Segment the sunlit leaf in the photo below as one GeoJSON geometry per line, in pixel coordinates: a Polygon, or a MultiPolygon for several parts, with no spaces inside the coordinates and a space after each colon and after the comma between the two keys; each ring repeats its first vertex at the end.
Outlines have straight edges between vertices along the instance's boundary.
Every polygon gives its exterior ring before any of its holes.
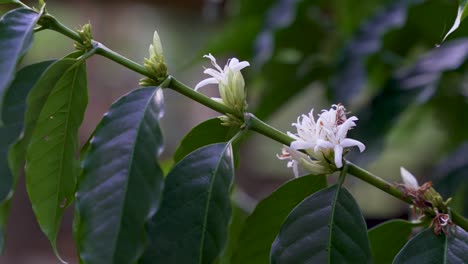
{"type": "Polygon", "coordinates": [[[33,33],[36,23],[40,16],[40,14],[32,10],[24,8],[19,8],[6,13],[0,20],[0,112],[1,110],[1,106],[4,102],[5,91],[14,78],[17,65],[22,57],[31,46],[33,33]]]}
{"type": "Polygon", "coordinates": [[[159,203],[163,185],[163,177],[161,169],[156,161],[162,149],[163,141],[159,123],[163,110],[163,99],[162,90],[154,87],[148,87],[135,90],[114,103],[96,129],[82,161],[83,172],[80,178],[76,196],[75,240],[78,247],[80,258],[84,263],[136,263],[144,251],[146,239],[144,224],[156,211],[159,203]]]}
{"type": "Polygon", "coordinates": [[[43,107],[46,102],[49,95],[52,91],[56,84],[65,73],[69,69],[77,62],[74,58],[78,57],[80,53],[75,52],[60,60],[56,61],[48,67],[44,73],[34,86],[27,96],[26,105],[26,111],[24,119],[24,128],[20,140],[15,143],[10,150],[9,156],[12,169],[17,173],[22,170],[26,155],[26,151],[30,141],[35,126],[43,107]]]}
{"type": "Polygon", "coordinates": [[[78,129],[83,119],[88,99],[87,93],[86,68],[84,62],[79,61],[64,73],[54,86],[41,110],[32,134],[26,157],[26,185],[35,215],[40,227],[49,239],[57,257],[56,244],[56,238],[64,210],[74,199],[76,180],[80,169],[76,156],[78,149],[78,129]]]}
{"type": "Polygon", "coordinates": [[[234,252],[231,263],[258,264],[269,263],[271,245],[279,231],[282,224],[292,209],[308,196],[321,189],[326,188],[326,180],[325,176],[308,175],[294,179],[284,184],[269,196],[259,203],[253,213],[249,216],[244,224],[240,235],[237,242],[238,246],[234,252]]]}
{"type": "MultiPolygon", "coordinates": [[[[17,73],[15,79],[5,93],[5,101],[2,113],[3,115],[4,125],[0,127],[0,142],[1,144],[0,157],[0,229],[2,234],[5,226],[11,200],[24,160],[21,161],[21,165],[16,165],[12,157],[8,153],[11,146],[19,137],[23,128],[23,124],[26,98],[30,90],[53,61],[46,61],[24,67],[17,73]]],[[[0,245],[0,251],[3,251],[3,242],[0,245]]],[[[2,236],[1,241],[5,241],[2,236]]]]}
{"type": "Polygon", "coordinates": [[[434,234],[433,229],[429,228],[421,232],[407,243],[403,249],[398,254],[393,262],[395,264],[427,264],[431,263],[438,264],[447,264],[468,263],[468,233],[460,227],[455,227],[447,236],[443,234],[437,235],[434,234]]]}
{"type": "Polygon", "coordinates": [[[354,199],[346,189],[335,185],[315,193],[308,197],[292,210],[283,224],[272,246],[271,259],[271,264],[310,263],[372,263],[372,257],[368,239],[365,221],[354,199]]]}
{"type": "Polygon", "coordinates": [[[368,235],[373,257],[375,263],[383,264],[388,263],[392,263],[393,259],[396,255],[407,242],[411,235],[412,230],[415,225],[410,222],[403,220],[390,220],[375,227],[368,231],[368,235]]]}
{"type": "Polygon", "coordinates": [[[230,189],[234,174],[232,148],[230,144],[218,143],[206,146],[191,153],[176,165],[166,178],[165,187],[160,208],[149,224],[148,231],[150,238],[148,247],[141,263],[164,263],[168,264],[189,263],[197,263],[201,264],[212,263],[224,248],[226,242],[229,222],[231,218],[230,189]]]}

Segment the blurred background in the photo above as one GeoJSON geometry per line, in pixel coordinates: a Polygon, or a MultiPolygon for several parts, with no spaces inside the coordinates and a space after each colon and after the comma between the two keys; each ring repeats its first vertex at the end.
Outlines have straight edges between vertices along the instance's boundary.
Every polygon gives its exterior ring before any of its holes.
{"type": "MultiPolygon", "coordinates": [[[[291,125],[300,114],[308,113],[313,107],[317,112],[341,101],[352,114],[360,118],[357,128],[348,135],[365,143],[368,149],[358,156],[355,149],[347,155],[349,159],[391,182],[400,181],[399,168],[403,166],[415,174],[421,183],[431,179],[446,198],[452,195],[457,203],[453,205],[467,217],[468,171],[468,90],[465,59],[468,55],[468,26],[464,24],[443,43],[441,41],[455,19],[458,0],[405,1],[363,0],[358,2],[350,0],[316,1],[308,0],[217,0],[127,1],[117,0],[47,1],[47,10],[72,29],[91,22],[95,39],[136,62],[142,63],[155,30],[159,31],[170,73],[192,87],[203,78],[203,66],[212,66],[202,55],[210,52],[217,57],[220,65],[233,56],[250,62],[251,66],[244,71],[250,111],[282,131],[295,131],[291,125]]],[[[235,199],[239,206],[247,212],[282,183],[294,177],[292,171],[276,158],[282,146],[267,138],[252,134],[242,146],[235,199]]],[[[5,254],[0,257],[0,263],[58,263],[49,244],[35,222],[22,179],[14,198],[7,230],[7,244],[5,254]]],[[[89,104],[80,134],[81,143],[85,142],[111,104],[122,95],[137,87],[140,76],[102,57],[94,56],[88,62],[89,104]]],[[[161,162],[169,167],[171,158],[182,137],[199,123],[218,114],[171,91],[165,90],[165,116],[162,121],[166,145],[161,162]]],[[[347,185],[357,200],[370,227],[389,218],[409,216],[407,207],[391,197],[348,176],[347,185]]],[[[59,58],[74,50],[72,41],[54,32],[42,31],[35,35],[34,45],[23,61],[23,65],[51,58],[59,58]]],[[[68,263],[77,263],[71,231],[73,212],[71,207],[65,216],[58,242],[58,250],[68,263]]],[[[210,96],[217,96],[216,88],[207,87],[200,90],[210,96]]],[[[2,6],[1,14],[9,7],[2,6]]]]}

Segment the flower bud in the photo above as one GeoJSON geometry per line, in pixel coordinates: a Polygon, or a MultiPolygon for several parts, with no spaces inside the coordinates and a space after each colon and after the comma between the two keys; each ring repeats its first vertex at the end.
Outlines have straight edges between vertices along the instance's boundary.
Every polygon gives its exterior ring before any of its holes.
{"type": "Polygon", "coordinates": [[[145,58],[144,62],[144,66],[147,71],[151,73],[152,77],[145,77],[140,80],[140,86],[156,86],[166,79],[168,75],[167,68],[164,57],[162,46],[159,35],[155,30],[153,37],[153,43],[149,47],[149,59],[145,58]]]}

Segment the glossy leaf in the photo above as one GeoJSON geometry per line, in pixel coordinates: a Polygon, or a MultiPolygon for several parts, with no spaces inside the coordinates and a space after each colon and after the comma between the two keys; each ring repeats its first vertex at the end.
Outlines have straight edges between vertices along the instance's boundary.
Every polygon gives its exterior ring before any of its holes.
{"type": "Polygon", "coordinates": [[[271,259],[271,264],[288,263],[298,264],[303,263],[372,263],[372,257],[367,236],[367,228],[363,217],[354,199],[346,189],[335,185],[311,195],[294,208],[283,224],[272,246],[271,259]]]}
{"type": "Polygon", "coordinates": [[[73,201],[77,176],[80,169],[76,156],[78,148],[78,129],[83,119],[87,103],[86,68],[84,62],[78,62],[67,71],[63,75],[57,82],[50,93],[41,110],[32,134],[26,157],[26,186],[36,218],[42,230],[49,239],[56,254],[56,237],[65,208],[73,201]]]}
{"type": "Polygon", "coordinates": [[[413,227],[416,226],[410,222],[403,220],[391,220],[381,224],[369,230],[368,235],[372,252],[373,257],[375,263],[383,264],[387,263],[391,263],[394,258],[401,249],[407,242],[411,235],[413,227]]]}
{"type": "Polygon", "coordinates": [[[36,23],[40,16],[40,14],[32,10],[24,8],[19,8],[6,13],[0,20],[0,110],[1,112],[1,107],[4,102],[5,91],[14,77],[17,65],[22,57],[31,46],[33,33],[36,23]]]}
{"type": "Polygon", "coordinates": [[[412,263],[417,264],[449,264],[468,263],[468,233],[460,227],[457,227],[447,236],[443,234],[436,236],[431,228],[426,229],[409,241],[396,257],[393,263],[396,264],[408,264],[412,263]]]}
{"type": "Polygon", "coordinates": [[[174,162],[176,163],[183,159],[187,155],[193,151],[204,146],[211,144],[217,143],[226,142],[239,130],[231,127],[223,126],[218,118],[212,118],[201,123],[195,127],[184,137],[174,153],[174,162]]]}
{"type": "Polygon", "coordinates": [[[191,153],[177,164],[166,178],[162,202],[160,208],[149,224],[148,231],[150,238],[150,242],[143,259],[142,263],[197,263],[201,264],[212,263],[220,253],[225,245],[227,236],[229,222],[231,217],[231,208],[229,196],[234,173],[232,150],[231,144],[221,143],[206,146],[191,153]]]}
{"type": "Polygon", "coordinates": [[[231,263],[242,263],[246,264],[250,263],[255,264],[269,263],[271,245],[279,231],[283,222],[291,211],[295,207],[308,196],[326,187],[327,184],[325,176],[308,175],[294,179],[284,184],[269,196],[259,203],[252,214],[247,219],[243,227],[237,243],[239,245],[234,252],[231,263]]]}
{"type": "MultiPolygon", "coordinates": [[[[25,67],[18,72],[15,79],[5,93],[5,102],[2,113],[3,115],[4,125],[0,127],[0,176],[0,236],[4,236],[3,235],[10,203],[20,171],[22,165],[16,167],[7,153],[12,145],[19,137],[23,128],[23,124],[26,98],[29,92],[46,69],[54,61],[46,61],[30,65],[25,67]]],[[[0,237],[0,252],[3,250],[4,238],[0,237]]]]}
{"type": "Polygon", "coordinates": [[[81,260],[85,263],[136,263],[144,251],[146,238],[144,224],[157,211],[163,186],[163,173],[156,160],[162,150],[163,142],[159,121],[163,113],[163,96],[161,88],[149,87],[135,90],[123,97],[113,104],[96,129],[82,161],[83,172],[80,178],[76,196],[76,212],[78,216],[75,221],[75,238],[81,260]]]}
{"type": "Polygon", "coordinates": [[[468,55],[468,39],[458,39],[447,42],[439,48],[435,48],[421,57],[414,65],[400,71],[389,81],[381,92],[375,96],[367,106],[356,115],[359,117],[359,125],[367,128],[358,130],[356,138],[362,141],[367,147],[366,151],[359,157],[375,157],[382,147],[382,138],[394,125],[402,113],[413,103],[421,103],[425,102],[431,98],[436,90],[443,72],[455,70],[463,64],[468,55]],[[457,57],[452,55],[457,53],[457,57]]]}
{"type": "Polygon", "coordinates": [[[457,30],[461,23],[466,17],[468,14],[468,10],[467,6],[468,2],[467,0],[459,0],[459,5],[457,10],[457,14],[454,22],[452,26],[446,34],[443,39],[443,41],[452,33],[456,30],[457,30]]]}

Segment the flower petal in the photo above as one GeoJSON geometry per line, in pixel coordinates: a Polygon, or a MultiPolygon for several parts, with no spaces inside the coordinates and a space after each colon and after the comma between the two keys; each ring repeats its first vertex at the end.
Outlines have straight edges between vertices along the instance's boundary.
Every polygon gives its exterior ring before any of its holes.
{"type": "Polygon", "coordinates": [[[291,146],[292,149],[307,149],[314,148],[315,146],[315,144],[307,141],[299,140],[295,140],[297,141],[293,141],[290,146],[291,146]]]}
{"type": "Polygon", "coordinates": [[[314,151],[316,152],[321,149],[330,149],[334,148],[334,145],[331,143],[327,141],[320,139],[318,139],[317,142],[316,147],[315,145],[314,151]]]}
{"type": "Polygon", "coordinates": [[[348,147],[357,146],[359,148],[360,152],[363,152],[365,149],[365,145],[359,141],[352,139],[348,138],[344,138],[340,143],[340,144],[343,148],[348,147]]]}
{"type": "Polygon", "coordinates": [[[201,81],[195,86],[194,90],[196,91],[200,88],[210,84],[218,84],[218,80],[214,78],[208,78],[206,79],[205,79],[201,81]]]}
{"type": "Polygon", "coordinates": [[[343,147],[339,145],[336,145],[334,148],[334,156],[335,164],[337,168],[341,168],[343,166],[342,163],[342,157],[343,147]]]}
{"type": "Polygon", "coordinates": [[[344,123],[339,126],[337,133],[337,138],[342,139],[344,139],[345,138],[347,133],[352,127],[356,126],[355,122],[354,121],[358,120],[357,117],[353,116],[353,117],[348,118],[344,123]]]}
{"type": "Polygon", "coordinates": [[[403,183],[404,181],[405,186],[409,187],[413,189],[418,189],[419,187],[419,185],[416,178],[408,171],[403,167],[400,167],[400,172],[402,177],[403,183]]]}
{"type": "Polygon", "coordinates": [[[239,62],[236,64],[230,65],[230,67],[232,71],[239,71],[246,67],[250,66],[249,62],[245,61],[241,61],[243,62],[239,62]]]}

